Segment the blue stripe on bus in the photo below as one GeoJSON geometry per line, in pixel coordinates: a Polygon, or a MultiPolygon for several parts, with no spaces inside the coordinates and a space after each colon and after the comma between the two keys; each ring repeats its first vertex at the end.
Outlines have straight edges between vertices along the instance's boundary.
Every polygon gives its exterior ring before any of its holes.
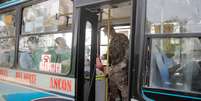
{"type": "Polygon", "coordinates": [[[143,90],[143,92],[151,93],[156,94],[166,95],[170,96],[179,97],[191,99],[197,100],[201,100],[201,98],[197,97],[188,96],[175,94],[172,94],[159,92],[146,90],[143,90]]]}
{"type": "MultiPolygon", "coordinates": [[[[32,88],[31,90],[27,88],[16,86],[18,85],[12,85],[8,84],[0,83],[0,91],[2,91],[6,89],[7,92],[4,92],[3,96],[10,99],[10,98],[12,99],[16,99],[14,98],[18,96],[24,95],[28,96],[33,94],[35,95],[36,93],[40,95],[40,96],[43,95],[47,95],[51,96],[49,95],[53,96],[50,94],[48,93],[50,93],[58,95],[65,97],[74,99],[74,96],[62,93],[57,92],[55,91],[43,90],[39,88],[40,92],[38,91],[33,90],[38,88],[32,88]],[[15,95],[17,96],[14,96],[15,95]]],[[[11,101],[13,100],[9,100],[11,101]]],[[[17,99],[16,101],[18,101],[17,99]]],[[[25,101],[27,101],[26,99],[25,101]]]]}
{"type": "Polygon", "coordinates": [[[66,94],[57,92],[55,91],[46,91],[50,93],[51,93],[62,96],[70,98],[73,98],[74,100],[75,97],[71,95],[66,94]]]}
{"type": "Polygon", "coordinates": [[[31,101],[35,99],[37,99],[43,97],[45,97],[54,96],[46,93],[38,92],[23,92],[25,93],[21,92],[21,93],[11,94],[5,95],[3,96],[6,101],[31,101]]]}

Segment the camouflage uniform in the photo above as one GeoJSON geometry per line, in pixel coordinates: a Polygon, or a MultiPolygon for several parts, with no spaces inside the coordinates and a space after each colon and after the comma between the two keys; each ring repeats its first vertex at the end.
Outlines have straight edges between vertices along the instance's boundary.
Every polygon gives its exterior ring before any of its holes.
{"type": "Polygon", "coordinates": [[[122,98],[122,101],[128,101],[128,64],[127,66],[128,60],[128,56],[127,51],[129,46],[129,42],[127,36],[123,34],[119,33],[116,33],[114,37],[112,37],[112,38],[109,45],[109,56],[111,64],[111,69],[109,73],[109,101],[115,101],[115,98],[117,98],[119,94],[119,90],[122,98]]]}

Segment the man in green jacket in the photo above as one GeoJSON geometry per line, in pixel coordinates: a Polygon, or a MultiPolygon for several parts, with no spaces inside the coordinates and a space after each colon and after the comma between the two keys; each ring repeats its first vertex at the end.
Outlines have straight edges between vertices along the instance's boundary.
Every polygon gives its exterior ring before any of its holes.
{"type": "Polygon", "coordinates": [[[41,56],[44,52],[44,49],[38,47],[39,39],[35,37],[29,37],[27,41],[28,47],[30,51],[30,54],[29,52],[25,52],[21,54],[20,59],[20,67],[26,69],[30,69],[39,70],[39,65],[41,61],[41,56]]]}
{"type": "Polygon", "coordinates": [[[61,63],[61,73],[69,73],[70,69],[71,51],[69,47],[67,46],[66,41],[63,37],[59,37],[55,39],[55,48],[50,48],[48,52],[51,56],[51,62],[54,63],[61,63]]]}

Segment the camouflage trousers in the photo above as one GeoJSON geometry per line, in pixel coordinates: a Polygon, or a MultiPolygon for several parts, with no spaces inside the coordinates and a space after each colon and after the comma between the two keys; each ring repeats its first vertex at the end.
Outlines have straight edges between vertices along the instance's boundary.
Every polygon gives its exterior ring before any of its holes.
{"type": "Polygon", "coordinates": [[[120,68],[115,69],[114,67],[114,69],[110,71],[109,76],[109,101],[116,101],[114,100],[120,96],[122,99],[122,101],[128,101],[128,74],[126,68],[125,70],[120,68]]]}

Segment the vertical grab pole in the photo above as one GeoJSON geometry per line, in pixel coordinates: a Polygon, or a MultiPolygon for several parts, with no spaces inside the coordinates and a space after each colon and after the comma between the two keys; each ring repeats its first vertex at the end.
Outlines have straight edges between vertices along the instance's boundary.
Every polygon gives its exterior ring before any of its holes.
{"type": "MultiPolygon", "coordinates": [[[[108,44],[109,46],[110,36],[111,32],[110,34],[111,30],[111,10],[109,7],[108,12],[108,19],[107,23],[108,31],[108,38],[107,42],[108,40],[108,44]]],[[[109,69],[109,53],[110,55],[109,51],[109,47],[107,47],[107,73],[109,69]]],[[[106,79],[106,101],[108,101],[108,90],[109,92],[108,87],[108,79],[106,79]]]]}
{"type": "MultiPolygon", "coordinates": [[[[109,45],[110,37],[111,32],[110,34],[111,30],[111,9],[109,7],[108,12],[108,19],[107,23],[108,31],[108,43],[109,45]]],[[[109,46],[107,49],[107,54],[108,52],[107,57],[107,62],[109,65],[109,46]]]]}

